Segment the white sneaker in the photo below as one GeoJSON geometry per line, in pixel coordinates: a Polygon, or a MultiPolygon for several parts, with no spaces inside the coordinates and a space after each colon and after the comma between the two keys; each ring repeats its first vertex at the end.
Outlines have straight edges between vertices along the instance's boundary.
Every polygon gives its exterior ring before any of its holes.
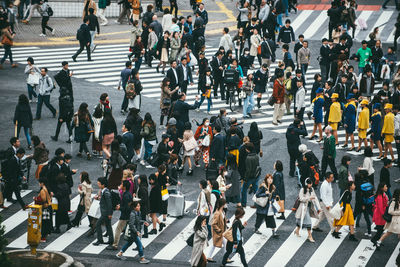
{"type": "Polygon", "coordinates": [[[42,33],[38,36],[42,37],[46,37],[46,35],[42,33]]]}
{"type": "Polygon", "coordinates": [[[150,165],[146,165],[145,168],[151,169],[156,168],[150,165]]]}
{"type": "Polygon", "coordinates": [[[55,29],[53,29],[51,33],[53,34],[51,35],[55,35],[55,29]]]}
{"type": "Polygon", "coordinates": [[[29,103],[32,103],[32,100],[29,100],[29,103]]]}
{"type": "Polygon", "coordinates": [[[366,236],[370,238],[372,237],[372,234],[366,233],[365,232],[365,236],[366,236]]]}
{"type": "Polygon", "coordinates": [[[141,160],[140,163],[141,165],[145,166],[146,164],[144,160],[141,160]]]}

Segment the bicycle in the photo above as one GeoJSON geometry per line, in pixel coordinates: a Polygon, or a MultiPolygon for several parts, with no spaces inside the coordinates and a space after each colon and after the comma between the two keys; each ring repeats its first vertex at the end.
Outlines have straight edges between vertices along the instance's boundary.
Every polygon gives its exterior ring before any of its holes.
{"type": "Polygon", "coordinates": [[[237,108],[237,101],[236,96],[238,95],[234,93],[237,92],[237,91],[234,85],[228,85],[227,87],[229,99],[229,106],[231,111],[234,112],[237,108]]]}

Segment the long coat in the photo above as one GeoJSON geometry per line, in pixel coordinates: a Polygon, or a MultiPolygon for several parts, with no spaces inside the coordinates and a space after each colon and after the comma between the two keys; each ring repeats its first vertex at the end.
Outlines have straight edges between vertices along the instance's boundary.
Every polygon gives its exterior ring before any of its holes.
{"type": "Polygon", "coordinates": [[[83,199],[81,199],[80,205],[84,205],[85,209],[85,212],[88,213],[92,202],[91,197],[92,192],[93,190],[91,184],[87,184],[85,180],[81,185],[81,190],[78,186],[78,193],[82,195],[83,193],[83,199]]]}
{"type": "Polygon", "coordinates": [[[228,173],[226,176],[226,184],[232,184],[232,186],[228,189],[227,189],[225,193],[225,197],[233,197],[240,196],[240,175],[238,169],[235,170],[228,167],[228,173]]]}
{"type": "Polygon", "coordinates": [[[385,193],[381,195],[378,195],[375,200],[373,216],[373,222],[377,225],[385,225],[386,221],[383,219],[383,215],[385,212],[388,205],[388,198],[385,193]]]}
{"type": "MultiPolygon", "coordinates": [[[[70,201],[69,197],[70,193],[71,193],[70,188],[67,183],[60,183],[62,184],[58,184],[57,189],[55,196],[57,198],[58,204],[58,208],[57,213],[62,214],[67,213],[70,209],[70,201]]],[[[60,224],[64,224],[67,223],[66,218],[62,217],[60,224]]]]}
{"type": "Polygon", "coordinates": [[[275,185],[276,189],[276,194],[279,196],[280,200],[285,200],[285,187],[284,183],[283,174],[284,173],[276,171],[273,175],[273,184],[275,185]]]}
{"type": "Polygon", "coordinates": [[[213,215],[211,226],[212,232],[212,237],[214,246],[217,247],[221,248],[223,243],[223,233],[225,232],[226,228],[226,219],[222,212],[218,210],[216,210],[213,215]]]}
{"type": "Polygon", "coordinates": [[[83,121],[79,120],[77,112],[74,116],[73,122],[73,126],[75,129],[75,133],[74,140],[79,143],[82,142],[86,142],[88,141],[90,137],[89,128],[92,124],[91,123],[90,115],[89,114],[87,120],[83,121]]]}
{"type": "Polygon", "coordinates": [[[318,218],[318,210],[321,210],[318,199],[315,193],[315,190],[312,189],[311,194],[308,188],[307,191],[304,195],[304,190],[305,189],[301,188],[299,194],[300,205],[299,206],[297,210],[295,215],[296,219],[300,219],[304,216],[303,211],[304,207],[308,209],[308,204],[311,203],[311,206],[309,210],[310,214],[310,216],[314,218],[318,218]],[[309,199],[313,196],[314,200],[309,199]]]}
{"type": "Polygon", "coordinates": [[[400,234],[400,209],[395,210],[395,203],[393,200],[390,204],[388,212],[392,215],[392,219],[390,223],[389,222],[385,225],[384,229],[388,231],[389,232],[396,234],[400,234]]]}
{"type": "Polygon", "coordinates": [[[194,235],[194,239],[192,252],[191,259],[191,266],[197,266],[203,253],[203,250],[207,247],[208,243],[207,241],[208,231],[206,226],[203,226],[201,230],[196,231],[194,235]]]}
{"type": "Polygon", "coordinates": [[[29,105],[30,104],[25,105],[17,104],[16,108],[15,109],[14,117],[13,121],[15,125],[17,121],[18,122],[18,126],[22,126],[26,128],[32,128],[32,123],[33,119],[31,109],[29,105]]]}

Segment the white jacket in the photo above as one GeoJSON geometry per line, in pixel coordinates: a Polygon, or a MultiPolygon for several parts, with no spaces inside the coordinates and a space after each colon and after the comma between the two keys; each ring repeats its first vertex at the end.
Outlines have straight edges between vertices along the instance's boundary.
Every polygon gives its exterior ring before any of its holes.
{"type": "Polygon", "coordinates": [[[172,21],[173,15],[171,14],[165,14],[167,15],[163,15],[162,20],[162,28],[164,32],[168,30],[169,31],[172,25],[172,21]]]}
{"type": "Polygon", "coordinates": [[[234,48],[231,36],[228,34],[224,34],[221,38],[220,40],[219,47],[223,46],[225,50],[226,51],[231,50],[235,49],[234,48]]]}
{"type": "Polygon", "coordinates": [[[305,91],[304,87],[302,87],[298,89],[296,93],[295,100],[296,109],[300,110],[301,108],[306,107],[305,101],[305,91]]]}
{"type": "Polygon", "coordinates": [[[365,157],[363,163],[362,167],[360,169],[368,171],[368,175],[370,175],[374,174],[373,161],[371,157],[365,157]]]}

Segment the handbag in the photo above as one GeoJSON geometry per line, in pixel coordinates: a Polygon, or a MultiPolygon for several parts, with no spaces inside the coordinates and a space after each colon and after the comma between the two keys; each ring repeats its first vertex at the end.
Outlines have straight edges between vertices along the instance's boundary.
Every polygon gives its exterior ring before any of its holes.
{"type": "Polygon", "coordinates": [[[162,105],[169,106],[171,105],[171,99],[169,98],[164,98],[162,102],[164,104],[162,105]]]}
{"type": "Polygon", "coordinates": [[[280,199],[279,195],[278,197],[277,195],[276,200],[278,203],[280,207],[281,208],[277,211],[282,213],[286,210],[284,208],[284,203],[285,201],[280,199]]]}
{"type": "Polygon", "coordinates": [[[392,220],[392,216],[393,215],[389,214],[389,208],[391,203],[391,201],[385,210],[384,215],[383,213],[382,217],[385,221],[390,223],[392,220]]]}
{"type": "Polygon", "coordinates": [[[223,237],[230,242],[233,242],[233,238],[232,227],[231,227],[223,233],[223,237]]]}
{"type": "Polygon", "coordinates": [[[273,106],[275,104],[276,100],[274,96],[272,94],[271,96],[268,100],[267,103],[271,106],[273,106]]]}
{"type": "Polygon", "coordinates": [[[272,201],[272,204],[273,208],[277,211],[275,212],[280,212],[281,208],[281,207],[278,202],[279,201],[274,200],[276,201],[272,201]]]}
{"type": "Polygon", "coordinates": [[[257,54],[260,55],[261,55],[261,46],[260,44],[257,48],[257,54]]]}
{"type": "Polygon", "coordinates": [[[7,45],[11,46],[13,45],[13,41],[10,39],[4,34],[2,38],[1,42],[3,45],[7,45]]]}
{"type": "Polygon", "coordinates": [[[300,204],[300,202],[299,197],[297,197],[295,202],[292,208],[292,211],[296,211],[298,208],[300,204]]]}
{"type": "Polygon", "coordinates": [[[28,76],[27,83],[32,86],[38,85],[39,83],[40,78],[40,74],[35,72],[36,73],[30,74],[28,76]]]}
{"type": "Polygon", "coordinates": [[[210,145],[210,136],[208,135],[206,135],[203,140],[202,139],[201,145],[207,147],[210,145]]]}
{"type": "Polygon", "coordinates": [[[254,203],[255,203],[261,207],[265,207],[268,201],[268,197],[256,197],[256,194],[254,194],[252,199],[254,203]]]}
{"type": "Polygon", "coordinates": [[[168,200],[169,196],[168,189],[166,188],[164,189],[162,189],[161,192],[162,200],[164,201],[168,200]]]}
{"type": "Polygon", "coordinates": [[[343,207],[340,204],[340,202],[344,194],[345,193],[343,193],[339,200],[335,205],[330,211],[331,216],[337,220],[339,220],[342,216],[343,211],[343,207]]]}
{"type": "Polygon", "coordinates": [[[192,233],[186,241],[187,245],[191,247],[193,247],[194,239],[194,233],[192,233]]]}
{"type": "Polygon", "coordinates": [[[94,218],[99,219],[101,217],[100,202],[99,200],[95,199],[93,199],[93,200],[88,213],[88,216],[90,216],[94,218]]]}
{"type": "Polygon", "coordinates": [[[197,147],[197,143],[195,139],[193,138],[195,137],[193,137],[188,140],[183,142],[184,148],[187,152],[188,151],[195,149],[197,147]]]}

